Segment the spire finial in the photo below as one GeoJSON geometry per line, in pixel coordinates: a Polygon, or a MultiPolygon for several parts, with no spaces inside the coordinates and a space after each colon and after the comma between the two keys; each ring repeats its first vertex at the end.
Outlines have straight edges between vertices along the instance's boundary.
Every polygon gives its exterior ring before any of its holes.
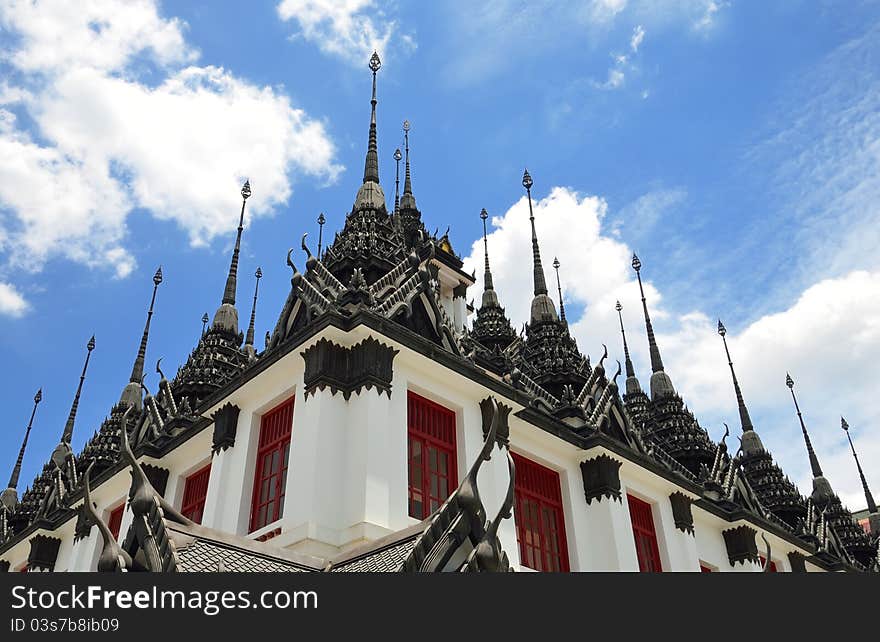
{"type": "Polygon", "coordinates": [[[533,184],[533,179],[525,168],[522,180],[522,185],[526,189],[529,207],[532,239],[534,295],[547,294],[547,290],[544,273],[541,261],[539,246],[536,232],[532,201],[530,191],[533,184]]]}
{"type": "Polygon", "coordinates": [[[812,472],[814,478],[824,477],[816,455],[810,440],[798,403],[794,390],[794,381],[788,372],[786,375],[786,384],[790,389],[793,400],[802,431],[807,450],[812,472]]]}
{"type": "Polygon", "coordinates": [[[158,287],[163,281],[163,275],[161,265],[155,273],[153,277],[153,281],[154,285],[151,298],[144,329],[135,362],[133,366],[130,378],[130,382],[139,384],[143,377],[144,363],[151,321],[158,287]]]}
{"type": "Polygon", "coordinates": [[[263,275],[260,267],[257,267],[255,274],[256,281],[252,307],[249,325],[246,336],[245,345],[253,346],[254,342],[255,324],[255,314],[258,296],[259,282],[263,275]]]}
{"type": "Polygon", "coordinates": [[[560,319],[565,322],[566,320],[563,297],[562,296],[561,283],[559,273],[559,269],[561,265],[557,257],[554,257],[553,266],[555,270],[556,274],[557,286],[559,299],[560,309],[560,319]]]}
{"type": "Polygon", "coordinates": [[[202,330],[202,336],[204,336],[206,329],[207,323],[208,323],[210,319],[207,312],[205,312],[202,317],[201,320],[203,325],[202,330]]]}
{"type": "Polygon", "coordinates": [[[75,420],[81,393],[87,370],[92,350],[96,347],[94,334],[87,343],[87,354],[82,371],[78,386],[75,395],[61,439],[62,443],[70,444],[73,432],[75,420]]]}
{"type": "Polygon", "coordinates": [[[374,51],[369,61],[369,67],[372,72],[372,84],[371,115],[368,142],[368,149],[366,157],[365,164],[363,183],[374,182],[379,184],[377,141],[376,124],[376,107],[377,103],[376,82],[377,73],[381,66],[381,61],[376,51],[374,51]]]}
{"type": "Polygon", "coordinates": [[[237,272],[239,257],[241,240],[243,229],[243,221],[246,201],[251,196],[251,190],[248,179],[246,180],[241,190],[242,202],[239,224],[230,267],[222,301],[223,304],[235,305],[237,280],[237,272]]]}
{"type": "Polygon", "coordinates": [[[480,214],[483,226],[484,254],[485,259],[484,276],[484,290],[493,290],[494,288],[493,281],[490,269],[487,239],[487,220],[489,215],[486,209],[482,207],[480,214]]]}
{"type": "Polygon", "coordinates": [[[403,194],[400,201],[400,208],[406,210],[412,210],[416,209],[416,201],[413,194],[410,164],[410,154],[408,140],[408,134],[411,129],[411,125],[408,120],[404,120],[403,127],[405,142],[405,150],[404,154],[405,166],[405,176],[403,194]]]}
{"type": "Polygon", "coordinates": [[[399,165],[402,158],[402,154],[399,148],[396,148],[394,152],[393,157],[396,163],[395,193],[394,212],[396,215],[399,211],[400,202],[399,197],[399,165]]]}
{"type": "Polygon", "coordinates": [[[741,421],[741,426],[743,433],[754,430],[734,368],[726,339],[727,332],[725,326],[719,318],[717,329],[718,333],[722,338],[729,367],[731,373],[741,421]]]}
{"type": "Polygon", "coordinates": [[[18,483],[23,459],[37,408],[42,399],[41,387],[34,396],[34,403],[32,411],[15,465],[11,474],[7,491],[2,494],[2,504],[7,508],[11,508],[17,501],[17,496],[15,491],[18,483]]]}
{"type": "Polygon", "coordinates": [[[627,378],[628,380],[635,377],[634,368],[631,359],[625,335],[624,325],[622,319],[622,311],[623,307],[619,301],[617,301],[615,307],[618,314],[624,349],[625,357],[625,363],[627,378]]]}
{"type": "Polygon", "coordinates": [[[875,501],[869,488],[866,478],[862,469],[849,432],[849,426],[845,419],[841,416],[841,427],[846,433],[857,467],[863,487],[869,514],[877,513],[878,509],[875,501]]]}
{"type": "Polygon", "coordinates": [[[318,217],[317,222],[319,225],[319,235],[317,253],[317,258],[321,261],[322,255],[322,239],[323,227],[326,222],[323,212],[321,212],[318,217]]]}
{"type": "Polygon", "coordinates": [[[654,333],[653,327],[648,310],[643,285],[640,276],[640,272],[642,264],[638,256],[634,252],[631,264],[636,273],[641,295],[641,299],[646,323],[646,327],[649,343],[652,371],[656,373],[664,370],[664,368],[654,333]]]}

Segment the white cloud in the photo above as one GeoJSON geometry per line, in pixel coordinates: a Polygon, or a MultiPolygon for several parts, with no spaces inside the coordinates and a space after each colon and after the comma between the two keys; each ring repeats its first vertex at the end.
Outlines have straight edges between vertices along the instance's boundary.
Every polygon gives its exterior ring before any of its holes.
{"type": "MultiPolygon", "coordinates": [[[[283,21],[295,20],[300,27],[302,37],[315,44],[325,53],[337,56],[355,65],[364,65],[374,50],[383,54],[387,51],[389,42],[397,30],[397,22],[389,19],[373,0],[282,0],[277,6],[278,15],[283,21]]],[[[396,34],[399,41],[411,48],[415,46],[412,36],[405,34],[396,34]]]]}
{"type": "Polygon", "coordinates": [[[0,23],[15,45],[8,58],[20,83],[0,87],[3,104],[16,103],[35,125],[26,131],[10,110],[0,111],[0,213],[8,233],[0,246],[13,266],[38,271],[46,261],[56,255],[91,266],[109,266],[122,278],[136,266],[126,242],[126,219],[134,208],[147,208],[156,218],[175,221],[197,245],[236,227],[238,192],[242,178],[250,177],[254,193],[249,205],[249,216],[266,216],[290,197],[292,175],[301,174],[332,180],[342,168],[334,163],[334,147],[321,123],[293,106],[281,89],[256,86],[220,67],[184,65],[196,55],[183,39],[181,21],[159,17],[155,2],[114,2],[103,0],[77,4],[0,2],[0,23]],[[137,79],[136,72],[145,61],[158,65],[149,85],[137,79]],[[64,44],[52,46],[57,37],[64,44]]]}
{"type": "Polygon", "coordinates": [[[7,315],[16,318],[23,316],[30,308],[30,305],[16,289],[14,285],[0,281],[0,314],[7,315]]]}
{"type": "MultiPolygon", "coordinates": [[[[728,340],[755,426],[779,462],[805,492],[810,490],[810,476],[798,425],[784,381],[786,370],[796,379],[799,399],[825,471],[835,489],[854,510],[865,504],[844,436],[838,426],[841,413],[849,419],[863,461],[880,461],[880,437],[863,430],[880,424],[880,411],[874,402],[876,365],[880,360],[880,272],[855,271],[843,277],[821,281],[804,291],[792,306],[753,320],[724,319],[729,328],[728,340]]],[[[603,230],[608,207],[603,199],[579,194],[567,188],[554,187],[546,197],[535,202],[535,218],[547,277],[552,278],[551,261],[558,256],[569,321],[582,352],[598,356],[605,342],[613,358],[623,358],[614,301],[621,300],[630,348],[645,387],[650,371],[638,287],[629,264],[633,248],[603,230]]],[[[698,310],[674,311],[666,308],[662,295],[651,281],[651,255],[641,252],[647,297],[667,371],[686,401],[713,435],[720,436],[722,420],[738,428],[735,401],[721,341],[716,332],[716,314],[698,310]]],[[[516,328],[527,320],[532,288],[522,286],[531,280],[531,267],[521,262],[530,245],[527,202],[523,198],[502,215],[493,217],[488,241],[495,287],[516,328]]],[[[482,265],[482,242],[477,241],[465,262],[468,270],[482,265]]],[[[869,482],[880,489],[880,481],[869,465],[869,482]]],[[[471,294],[479,301],[479,290],[471,294]]]]}
{"type": "Polygon", "coordinates": [[[715,26],[718,13],[723,9],[729,6],[729,2],[714,0],[703,1],[703,12],[693,21],[693,29],[704,32],[709,30],[715,26]]]}
{"type": "Polygon", "coordinates": [[[646,33],[645,29],[641,25],[637,25],[634,29],[630,41],[630,48],[633,53],[637,53],[639,48],[641,44],[644,40],[646,33]]]}

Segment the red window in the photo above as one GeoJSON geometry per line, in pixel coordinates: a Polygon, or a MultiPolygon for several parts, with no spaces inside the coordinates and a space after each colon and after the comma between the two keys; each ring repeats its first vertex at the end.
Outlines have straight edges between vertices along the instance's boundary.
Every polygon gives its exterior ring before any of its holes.
{"type": "Polygon", "coordinates": [[[525,566],[539,571],[566,572],[570,570],[565,530],[560,479],[557,473],[513,452],[516,469],[515,480],[515,521],[520,552],[521,563],[525,566]]]}
{"type": "MultiPolygon", "coordinates": [[[[777,566],[775,562],[771,560],[769,567],[769,572],[774,572],[772,573],[778,572],[777,566]]],[[[762,569],[766,563],[766,559],[763,555],[759,555],[761,565],[762,569]]]]}
{"type": "Polygon", "coordinates": [[[205,505],[211,468],[211,463],[186,478],[181,508],[181,513],[186,517],[201,525],[205,505]]]}
{"type": "Polygon", "coordinates": [[[702,564],[701,563],[700,568],[701,573],[710,573],[714,572],[712,568],[709,567],[702,564]]]}
{"type": "Polygon", "coordinates": [[[640,572],[662,572],[658,543],[650,504],[628,494],[628,501],[640,572]]]}
{"type": "Polygon", "coordinates": [[[408,466],[409,488],[409,515],[417,519],[424,519],[437,510],[458,485],[457,474],[455,428],[455,413],[429,400],[410,392],[408,396],[408,466]]]}
{"type": "Polygon", "coordinates": [[[279,519],[283,513],[285,490],[293,417],[293,398],[262,416],[258,447],[249,532],[252,532],[279,519]]]}
{"type": "Polygon", "coordinates": [[[124,503],[111,511],[108,520],[108,527],[114,538],[118,540],[123,516],[125,508],[125,504],[124,503]]]}

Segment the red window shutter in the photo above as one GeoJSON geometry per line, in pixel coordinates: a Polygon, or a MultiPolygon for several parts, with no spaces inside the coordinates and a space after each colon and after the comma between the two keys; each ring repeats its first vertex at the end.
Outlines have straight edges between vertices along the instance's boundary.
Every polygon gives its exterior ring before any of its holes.
{"type": "Polygon", "coordinates": [[[636,550],[639,563],[639,572],[662,572],[659,550],[654,522],[650,504],[628,494],[628,500],[636,550]]]}
{"type": "Polygon", "coordinates": [[[520,455],[512,453],[516,469],[514,489],[515,499],[514,508],[521,562],[524,566],[541,571],[566,572],[570,570],[566,537],[560,478],[557,472],[540,465],[520,455]]]}
{"type": "Polygon", "coordinates": [[[125,508],[125,502],[111,511],[108,520],[108,527],[114,538],[118,540],[123,516],[125,508]]]}
{"type": "Polygon", "coordinates": [[[434,402],[409,391],[408,396],[408,467],[409,489],[409,515],[417,519],[424,519],[437,510],[458,486],[457,472],[455,421],[454,412],[434,402]]]}
{"type": "Polygon", "coordinates": [[[713,571],[714,570],[709,567],[702,564],[701,563],[700,568],[701,573],[712,573],[713,571]]]}
{"type": "Polygon", "coordinates": [[[281,518],[283,511],[293,415],[294,398],[292,398],[262,416],[256,463],[249,533],[254,531],[281,518]]]}
{"type": "MultiPolygon", "coordinates": [[[[777,566],[775,562],[771,560],[769,567],[769,571],[774,573],[778,572],[777,566]]],[[[766,563],[766,559],[763,555],[759,555],[761,565],[762,569],[766,563]]]]}
{"type": "Polygon", "coordinates": [[[181,506],[181,513],[186,517],[198,524],[202,523],[203,514],[205,505],[211,469],[211,463],[186,478],[181,506]]]}

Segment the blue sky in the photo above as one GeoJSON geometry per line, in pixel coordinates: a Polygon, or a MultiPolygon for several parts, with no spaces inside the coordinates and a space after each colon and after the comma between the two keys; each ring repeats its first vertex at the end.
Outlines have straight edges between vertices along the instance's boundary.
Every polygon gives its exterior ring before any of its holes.
{"type": "Polygon", "coordinates": [[[288,0],[256,4],[91,0],[72,9],[1,0],[0,13],[0,341],[6,374],[0,396],[6,412],[0,475],[11,469],[36,388],[44,392],[24,468],[21,491],[57,443],[73,395],[88,338],[95,332],[97,343],[80,407],[74,441],[78,448],[97,427],[127,382],[157,265],[164,267],[147,361],[163,357],[169,376],[196,344],[204,311],[212,315],[220,301],[238,214],[240,181],[247,175],[252,185],[239,284],[239,310],[246,319],[257,265],[263,269],[256,336],[273,327],[290,283],[283,257],[305,231],[316,244],[318,212],[326,212],[330,236],[350,209],[362,172],[369,111],[368,55],[376,46],[384,58],[379,78],[379,149],[385,194],[393,194],[394,147],[402,144],[401,121],[410,119],[414,191],[428,227],[449,231],[455,248],[474,267],[481,258],[479,209],[494,215],[490,246],[498,291],[516,326],[524,321],[529,298],[528,231],[520,178],[524,165],[534,177],[543,254],[561,259],[567,311],[581,350],[598,358],[603,343],[620,356],[613,302],[620,298],[640,374],[647,382],[647,352],[628,256],[639,251],[668,372],[713,437],[727,420],[736,428],[734,400],[714,319],[722,316],[756,427],[788,473],[807,490],[808,467],[784,377],[789,369],[831,485],[855,508],[865,503],[838,418],[846,415],[873,488],[880,488],[880,418],[874,397],[880,352],[880,263],[876,255],[880,191],[880,3],[722,0],[594,0],[569,3],[503,0],[476,11],[463,2],[408,3],[361,0],[288,0]]]}

